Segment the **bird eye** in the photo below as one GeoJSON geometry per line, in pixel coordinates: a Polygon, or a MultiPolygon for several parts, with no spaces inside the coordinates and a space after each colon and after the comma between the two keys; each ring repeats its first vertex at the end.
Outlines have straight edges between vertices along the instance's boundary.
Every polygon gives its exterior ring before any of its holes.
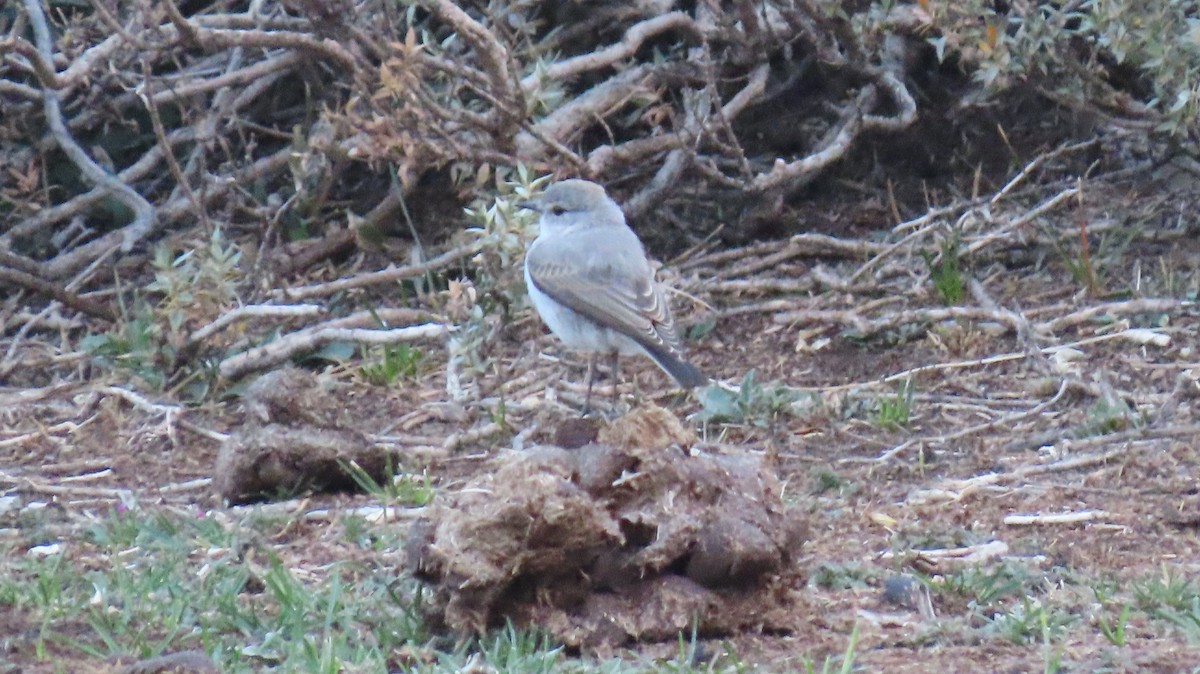
{"type": "Polygon", "coordinates": [[[560,216],[564,214],[567,210],[562,206],[554,206],[550,209],[552,214],[556,216],[560,216]]]}

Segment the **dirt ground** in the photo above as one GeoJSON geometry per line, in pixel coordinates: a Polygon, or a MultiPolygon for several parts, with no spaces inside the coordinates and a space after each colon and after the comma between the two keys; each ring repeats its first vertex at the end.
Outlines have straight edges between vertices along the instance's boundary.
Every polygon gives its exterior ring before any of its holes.
{"type": "MultiPolygon", "coordinates": [[[[1148,578],[1193,577],[1200,568],[1200,449],[1196,411],[1200,318],[1191,302],[1200,280],[1200,240],[1175,216],[1195,212],[1192,190],[1175,191],[1149,180],[1116,188],[1110,200],[1066,213],[1056,223],[1067,231],[1078,221],[1133,223],[1141,234],[1120,245],[1095,235],[1092,263],[1104,274],[1098,296],[1072,275],[1067,256],[1034,239],[969,268],[1001,319],[1018,311],[1031,335],[989,317],[902,313],[943,308],[914,255],[881,284],[820,285],[794,294],[754,290],[710,292],[701,281],[687,286],[698,302],[681,308],[681,321],[692,326],[716,317],[712,330],[688,343],[694,362],[719,381],[738,386],[752,369],[763,392],[785,385],[795,400],[774,409],[753,406],[742,422],[698,423],[698,398],[665,393],[665,378],[647,363],[625,362],[620,409],[656,401],[699,430],[702,441],[763,457],[784,485],[783,500],[809,516],[810,536],[798,558],[805,572],[804,613],[790,632],[729,634],[703,643],[711,653],[731,644],[743,662],[768,671],[794,671],[807,657],[840,654],[856,629],[855,664],[867,671],[1042,671],[1051,647],[1063,671],[1186,671],[1200,664],[1200,648],[1180,631],[1142,611],[1130,618],[1121,647],[1099,629],[1148,578]],[[1044,606],[1050,616],[1026,639],[1008,638],[996,616],[1044,606]],[[855,330],[843,313],[896,321],[885,329],[855,330]],[[1158,220],[1145,220],[1133,205],[1146,194],[1171,194],[1155,203],[1158,220]],[[987,582],[1017,578],[1014,591],[986,596],[987,582]],[[887,404],[908,410],[896,418],[880,408],[887,404]],[[1041,628],[1053,622],[1050,647],[1041,628]]],[[[6,493],[55,504],[62,522],[85,527],[88,514],[133,496],[143,509],[223,509],[210,484],[220,444],[194,429],[228,433],[248,422],[238,400],[194,408],[150,407],[150,393],[127,394],[110,375],[99,373],[85,383],[0,390],[0,478],[6,493]]],[[[399,437],[412,449],[405,466],[428,471],[439,490],[464,485],[498,450],[547,440],[581,395],[581,369],[559,362],[556,343],[527,315],[501,334],[494,356],[497,380],[517,382],[504,425],[488,429],[486,418],[449,414],[443,365],[429,357],[417,378],[391,387],[370,386],[346,367],[323,370],[355,429],[399,437]]],[[[302,526],[276,548],[289,567],[302,568],[362,554],[321,526],[302,526]]],[[[863,262],[798,255],[773,264],[771,278],[798,280],[820,269],[847,280],[863,262]]],[[[310,495],[297,508],[348,508],[373,502],[365,495],[310,495]]],[[[8,528],[4,554],[23,554],[37,536],[8,528]]],[[[650,655],[676,648],[676,644],[642,644],[613,652],[650,655]]],[[[18,633],[37,628],[10,614],[0,632],[18,633]]]]}

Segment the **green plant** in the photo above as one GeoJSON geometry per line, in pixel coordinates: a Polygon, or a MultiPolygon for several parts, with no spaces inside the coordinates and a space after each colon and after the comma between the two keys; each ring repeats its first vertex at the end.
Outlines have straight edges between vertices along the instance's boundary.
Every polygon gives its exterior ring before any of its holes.
{"type": "Polygon", "coordinates": [[[1129,619],[1131,607],[1130,603],[1123,603],[1119,612],[1111,621],[1106,619],[1102,616],[1097,616],[1097,623],[1099,628],[1106,639],[1113,645],[1119,647],[1123,647],[1127,645],[1126,633],[1125,631],[1129,619]]]}
{"type": "Polygon", "coordinates": [[[1176,609],[1160,609],[1152,613],[1157,617],[1164,620],[1178,628],[1191,643],[1200,643],[1200,597],[1194,597],[1187,607],[1176,609]]]}
{"type": "MultiPolygon", "coordinates": [[[[262,544],[294,527],[293,519],[249,514],[242,518],[198,516],[194,513],[113,512],[93,522],[86,532],[65,542],[65,552],[41,558],[11,554],[11,548],[0,549],[0,612],[31,624],[30,653],[43,662],[71,653],[88,660],[130,655],[140,658],[174,650],[202,649],[213,656],[221,670],[232,674],[270,669],[288,672],[335,671],[385,671],[387,658],[404,644],[421,645],[429,639],[420,616],[420,595],[412,581],[397,581],[391,569],[376,570],[358,563],[303,564],[287,546],[268,549],[262,544]]],[[[374,526],[376,537],[393,537],[392,526],[374,526]]]]}
{"type": "Polygon", "coordinates": [[[1200,587],[1169,569],[1164,568],[1161,575],[1148,578],[1132,584],[1133,592],[1138,608],[1151,613],[1159,612],[1167,609],[1177,611],[1187,610],[1194,600],[1200,597],[1200,587]]]}
{"type": "Polygon", "coordinates": [[[397,475],[392,484],[395,503],[406,505],[421,506],[426,505],[432,501],[435,491],[432,479],[428,472],[424,472],[420,475],[404,474],[397,475]]]}
{"type": "Polygon", "coordinates": [[[508,429],[510,427],[508,423],[508,404],[504,397],[500,397],[493,408],[489,409],[488,414],[490,420],[502,428],[508,429]]]}
{"type": "Polygon", "coordinates": [[[690,635],[686,635],[684,631],[679,631],[676,638],[677,644],[676,657],[672,660],[659,663],[657,670],[669,674],[687,674],[695,671],[702,658],[703,652],[698,636],[696,625],[693,619],[690,635]]]}
{"type": "Polygon", "coordinates": [[[541,673],[550,674],[557,671],[563,657],[562,649],[551,641],[549,636],[533,630],[518,630],[510,622],[506,622],[505,627],[493,635],[480,640],[477,645],[478,649],[486,663],[504,672],[541,673]]]}
{"type": "Polygon", "coordinates": [[[448,343],[449,356],[447,377],[449,393],[456,400],[474,398],[474,380],[491,367],[487,345],[500,322],[489,318],[501,313],[507,314],[513,306],[522,306],[527,302],[521,264],[527,242],[534,234],[536,215],[517,206],[518,202],[532,198],[550,176],[534,178],[523,164],[514,169],[496,172],[497,194],[490,203],[480,202],[467,209],[466,214],[472,225],[467,231],[478,239],[481,248],[473,261],[474,276],[470,283],[451,284],[451,317],[457,326],[448,343]]]}
{"type": "Polygon", "coordinates": [[[416,378],[425,354],[418,348],[405,343],[391,345],[385,345],[378,348],[363,346],[361,351],[364,361],[373,353],[379,352],[379,360],[372,362],[364,362],[359,368],[359,374],[369,383],[376,386],[389,386],[400,380],[410,380],[416,378]]]}
{"type": "Polygon", "coordinates": [[[79,347],[92,355],[94,363],[105,368],[123,370],[143,381],[151,388],[160,389],[165,386],[169,376],[168,366],[173,358],[173,352],[161,341],[161,332],[155,323],[149,306],[139,302],[137,314],[128,317],[109,332],[89,335],[80,341],[79,347]]]}
{"type": "Polygon", "coordinates": [[[169,336],[180,337],[185,323],[212,320],[238,298],[239,264],[242,255],[237,245],[227,241],[220,228],[215,227],[206,245],[187,250],[177,255],[165,246],[157,246],[153,260],[154,280],[145,287],[145,291],[159,300],[154,307],[156,319],[163,322],[169,336]]]}
{"type": "Polygon", "coordinates": [[[1131,226],[1121,228],[1098,236],[1094,246],[1086,230],[1084,221],[1079,222],[1078,248],[1070,247],[1059,239],[1056,232],[1047,232],[1059,257],[1075,282],[1083,286],[1091,296],[1099,296],[1103,294],[1108,268],[1117,264],[1125,254],[1131,242],[1138,235],[1138,227],[1131,226]]]}
{"type": "Polygon", "coordinates": [[[817,495],[832,491],[840,491],[847,487],[850,483],[832,470],[822,469],[814,472],[812,476],[814,483],[812,494],[817,495]]]}
{"type": "Polygon", "coordinates": [[[395,476],[388,482],[381,485],[355,462],[341,463],[343,469],[348,473],[358,486],[385,506],[394,505],[419,506],[428,504],[432,499],[435,492],[431,475],[427,471],[417,475],[406,473],[396,473],[390,465],[386,469],[386,474],[395,476]]]}
{"type": "Polygon", "coordinates": [[[685,339],[689,341],[693,341],[701,339],[709,334],[716,326],[716,319],[711,317],[687,327],[684,334],[685,339]]]}
{"type": "Polygon", "coordinates": [[[813,573],[809,582],[813,586],[824,589],[833,590],[861,589],[869,586],[869,582],[877,576],[878,570],[855,562],[841,563],[826,562],[819,565],[813,573]]]}
{"type": "Polygon", "coordinates": [[[936,256],[927,251],[921,251],[921,255],[930,274],[930,278],[941,302],[946,306],[960,305],[966,294],[965,284],[960,266],[959,243],[959,237],[956,233],[942,239],[939,246],[939,254],[936,256]]]}
{"type": "Polygon", "coordinates": [[[873,416],[873,422],[881,428],[897,430],[907,428],[911,421],[914,387],[911,379],[906,379],[900,386],[896,394],[889,396],[881,396],[876,402],[876,406],[873,416]]]}
{"type": "Polygon", "coordinates": [[[1043,649],[1044,674],[1057,674],[1061,667],[1062,650],[1054,642],[1060,639],[1063,628],[1074,620],[1074,616],[1068,615],[1057,620],[1052,620],[1052,616],[1057,616],[1061,613],[1043,611],[1040,618],[1043,649]]]}
{"type": "Polygon", "coordinates": [[[1047,644],[1053,639],[1058,638],[1066,627],[1074,622],[1077,618],[1067,612],[1046,607],[1044,603],[1028,597],[1022,597],[1018,605],[1006,611],[998,613],[986,618],[993,629],[1015,644],[1025,643],[1036,637],[1041,637],[1043,642],[1047,644]]]}
{"type": "Polygon", "coordinates": [[[81,340],[80,347],[94,356],[94,362],[100,366],[128,371],[152,388],[161,389],[176,381],[176,387],[189,385],[190,398],[199,399],[207,394],[212,377],[205,359],[183,358],[191,331],[210,322],[238,300],[240,251],[236,245],[226,240],[219,228],[214,228],[206,244],[177,255],[164,246],[157,247],[153,260],[154,280],[135,293],[132,305],[121,300],[122,321],[108,333],[90,335],[81,340]]]}
{"type": "Polygon", "coordinates": [[[1164,567],[1162,574],[1132,584],[1136,606],[1155,618],[1163,620],[1179,629],[1189,641],[1195,643],[1200,642],[1200,588],[1194,583],[1182,577],[1174,570],[1164,567]]]}
{"type": "Polygon", "coordinates": [[[1145,420],[1123,400],[1118,397],[1111,399],[1100,397],[1087,411],[1087,421],[1081,430],[1081,436],[1098,436],[1142,426],[1145,420]]]}
{"type": "Polygon", "coordinates": [[[756,371],[752,369],[746,373],[740,386],[736,390],[717,384],[710,385],[698,390],[696,395],[701,407],[696,417],[703,423],[748,423],[763,427],[782,414],[787,413],[806,402],[813,403],[812,396],[773,382],[762,384],[758,383],[756,371]]]}
{"type": "MultiPolygon", "coordinates": [[[[1200,46],[1197,42],[1193,5],[1185,0],[1166,0],[1149,4],[1127,0],[1091,0],[1080,3],[1036,2],[1021,4],[968,0],[961,2],[920,2],[935,33],[928,41],[941,59],[952,57],[971,68],[974,78],[992,94],[1032,85],[1054,100],[1073,107],[1094,107],[1120,115],[1143,116],[1155,122],[1157,132],[1181,137],[1194,128],[1200,105],[1200,92],[1195,85],[1200,76],[1200,46]]],[[[864,19],[886,25],[887,10],[869,13],[864,19]]]]}
{"type": "Polygon", "coordinates": [[[1024,589],[1029,574],[1026,568],[1013,564],[1001,564],[991,568],[968,568],[960,572],[944,575],[941,583],[930,585],[939,592],[961,596],[967,598],[970,606],[982,615],[991,610],[994,604],[1001,599],[1021,593],[1024,589]]]}
{"type": "MultiPolygon", "coordinates": [[[[852,631],[845,651],[840,658],[829,656],[825,658],[819,671],[823,674],[832,674],[836,672],[840,674],[848,674],[854,670],[855,653],[859,636],[859,629],[857,623],[852,631]]],[[[803,671],[807,674],[815,674],[816,670],[815,665],[809,658],[802,659],[803,671]]]]}

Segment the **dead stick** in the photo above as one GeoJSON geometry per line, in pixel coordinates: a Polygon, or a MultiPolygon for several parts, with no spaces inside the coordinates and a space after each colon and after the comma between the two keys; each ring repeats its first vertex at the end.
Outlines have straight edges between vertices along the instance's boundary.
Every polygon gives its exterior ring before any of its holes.
{"type": "Polygon", "coordinates": [[[22,271],[0,267],[0,282],[4,282],[31,290],[50,297],[69,307],[91,316],[111,322],[117,322],[118,316],[112,309],[31,274],[22,271]]]}

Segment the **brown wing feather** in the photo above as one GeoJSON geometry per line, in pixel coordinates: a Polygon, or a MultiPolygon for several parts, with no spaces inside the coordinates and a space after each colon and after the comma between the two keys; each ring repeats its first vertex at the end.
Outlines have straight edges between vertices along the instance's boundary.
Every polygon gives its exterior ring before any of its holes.
{"type": "Polygon", "coordinates": [[[681,353],[681,348],[668,305],[638,242],[633,238],[640,259],[615,259],[592,253],[606,242],[597,236],[624,236],[619,230],[591,230],[578,232],[572,238],[558,237],[537,240],[528,250],[527,263],[531,279],[539,289],[557,301],[600,324],[610,327],[647,346],[665,348],[674,353],[681,353]],[[570,254],[562,248],[570,245],[570,254]]]}

